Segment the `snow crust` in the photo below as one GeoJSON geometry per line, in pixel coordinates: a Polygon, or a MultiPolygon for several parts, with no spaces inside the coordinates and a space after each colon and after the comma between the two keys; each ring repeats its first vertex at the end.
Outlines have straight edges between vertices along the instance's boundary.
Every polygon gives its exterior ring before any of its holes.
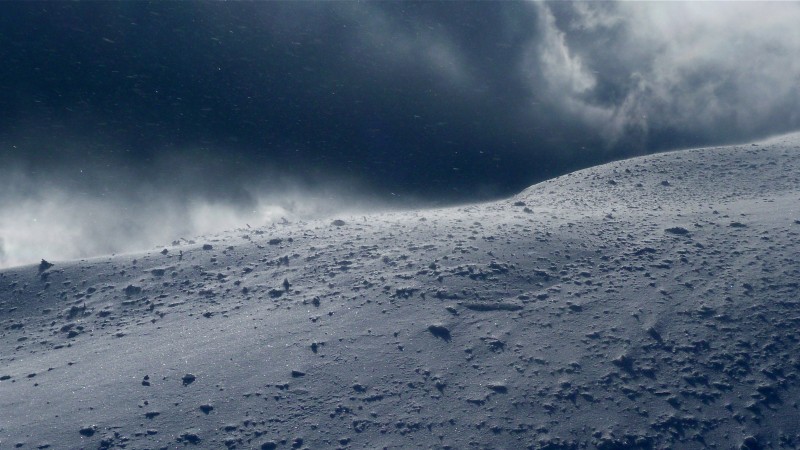
{"type": "Polygon", "coordinates": [[[0,272],[0,448],[443,448],[640,449],[661,448],[800,448],[800,295],[800,135],[792,134],[753,144],[666,153],[606,164],[540,183],[505,201],[454,208],[351,217],[238,230],[148,252],[20,267],[0,272]]]}

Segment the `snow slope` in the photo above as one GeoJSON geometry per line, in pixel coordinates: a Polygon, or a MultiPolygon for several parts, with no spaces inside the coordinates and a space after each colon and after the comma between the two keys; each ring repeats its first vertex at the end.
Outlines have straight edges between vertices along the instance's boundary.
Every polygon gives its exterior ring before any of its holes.
{"type": "Polygon", "coordinates": [[[749,145],[681,151],[611,163],[541,183],[506,201],[448,209],[397,213],[240,230],[153,252],[16,268],[0,272],[0,448],[414,448],[800,448],[800,306],[800,134],[749,145]]]}

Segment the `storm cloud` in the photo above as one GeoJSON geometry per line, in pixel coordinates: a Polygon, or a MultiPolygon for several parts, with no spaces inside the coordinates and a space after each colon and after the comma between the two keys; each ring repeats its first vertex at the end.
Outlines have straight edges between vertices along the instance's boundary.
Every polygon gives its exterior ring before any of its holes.
{"type": "Polygon", "coordinates": [[[800,63],[793,55],[800,53],[800,32],[793,24],[800,20],[800,5],[793,3],[739,3],[676,2],[660,3],[623,2],[619,3],[566,3],[540,4],[546,37],[541,53],[552,86],[565,79],[578,80],[568,89],[560,89],[565,95],[556,101],[568,115],[583,121],[604,137],[609,145],[624,150],[631,146],[646,150],[743,140],[797,129],[800,119],[800,63]]]}
{"type": "Polygon", "coordinates": [[[479,201],[509,195],[543,179],[601,162],[649,152],[743,141],[800,128],[800,5],[793,3],[430,2],[108,3],[19,3],[6,3],[0,22],[0,56],[5,64],[0,79],[0,240],[0,264],[30,262],[40,257],[67,258],[135,249],[251,220],[258,226],[283,217],[317,217],[348,211],[479,201]]]}

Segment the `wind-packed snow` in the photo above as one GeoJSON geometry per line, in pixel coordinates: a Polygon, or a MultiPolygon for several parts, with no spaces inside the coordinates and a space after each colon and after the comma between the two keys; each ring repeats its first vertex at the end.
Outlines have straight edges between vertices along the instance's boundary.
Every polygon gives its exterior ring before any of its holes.
{"type": "Polygon", "coordinates": [[[457,208],[348,217],[235,231],[145,253],[21,267],[0,272],[0,448],[366,448],[539,448],[543,449],[800,448],[800,135],[794,134],[754,144],[682,151],[610,163],[538,184],[509,200],[457,208]]]}

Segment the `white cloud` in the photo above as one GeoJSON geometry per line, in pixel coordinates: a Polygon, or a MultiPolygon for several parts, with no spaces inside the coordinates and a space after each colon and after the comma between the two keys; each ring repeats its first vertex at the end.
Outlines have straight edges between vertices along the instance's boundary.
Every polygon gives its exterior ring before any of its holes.
{"type": "Polygon", "coordinates": [[[537,3],[540,14],[538,24],[541,30],[540,40],[535,44],[534,55],[538,58],[530,63],[540,64],[542,73],[550,91],[559,98],[575,98],[594,88],[595,80],[593,76],[586,68],[584,63],[580,57],[572,52],[565,40],[565,33],[557,28],[554,17],[547,5],[543,3],[537,3]]]}
{"type": "MultiPolygon", "coordinates": [[[[536,59],[527,62],[527,71],[539,64],[552,104],[600,132],[612,144],[638,135],[643,145],[649,132],[669,130],[704,137],[733,138],[786,130],[800,125],[800,45],[800,3],[621,2],[613,4],[573,3],[569,19],[559,29],[550,3],[539,3],[541,35],[536,44],[536,59]],[[613,90],[623,91],[614,101],[597,100],[613,90]]],[[[531,91],[541,90],[543,86],[531,84],[531,91]]]]}

